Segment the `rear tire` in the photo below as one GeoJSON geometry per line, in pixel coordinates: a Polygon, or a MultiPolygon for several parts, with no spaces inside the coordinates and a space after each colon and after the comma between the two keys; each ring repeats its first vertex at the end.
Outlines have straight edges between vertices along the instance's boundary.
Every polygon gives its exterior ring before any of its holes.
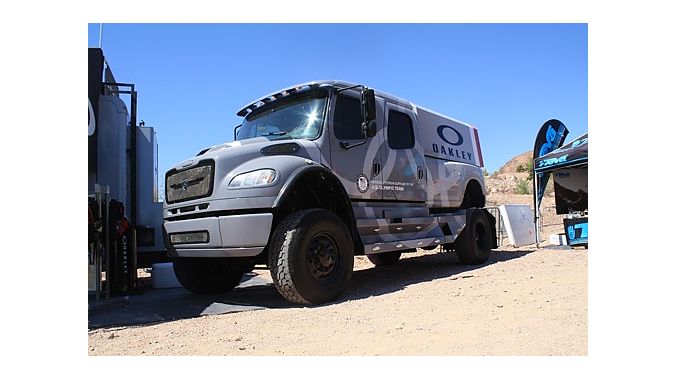
{"type": "Polygon", "coordinates": [[[476,265],[486,262],[491,253],[492,239],[492,230],[488,219],[483,210],[476,209],[471,211],[467,219],[467,223],[455,243],[455,248],[460,261],[464,264],[476,265]]]}
{"type": "Polygon", "coordinates": [[[173,258],[173,264],[174,272],[181,285],[190,291],[197,294],[209,294],[226,292],[236,287],[240,282],[245,271],[240,264],[227,258],[173,258]]]}
{"type": "Polygon", "coordinates": [[[392,265],[398,262],[401,256],[401,252],[386,252],[388,253],[374,254],[367,254],[367,258],[377,267],[382,266],[387,266],[392,265]]]}
{"type": "Polygon", "coordinates": [[[294,212],[285,217],[276,228],[270,243],[269,264],[273,281],[279,293],[290,302],[301,304],[319,304],[331,301],[337,298],[347,286],[351,278],[354,262],[353,246],[349,231],[341,219],[331,211],[320,209],[309,209],[294,212]]]}

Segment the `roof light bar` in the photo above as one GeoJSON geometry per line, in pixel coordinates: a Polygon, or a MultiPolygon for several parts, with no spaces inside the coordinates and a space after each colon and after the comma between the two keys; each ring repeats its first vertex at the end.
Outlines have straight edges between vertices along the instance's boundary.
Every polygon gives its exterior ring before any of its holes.
{"type": "Polygon", "coordinates": [[[320,83],[311,83],[309,84],[305,84],[283,90],[277,93],[274,93],[256,101],[242,108],[237,114],[239,116],[246,116],[247,114],[264,105],[275,101],[283,97],[285,97],[295,93],[302,92],[315,88],[320,87],[320,83]]]}

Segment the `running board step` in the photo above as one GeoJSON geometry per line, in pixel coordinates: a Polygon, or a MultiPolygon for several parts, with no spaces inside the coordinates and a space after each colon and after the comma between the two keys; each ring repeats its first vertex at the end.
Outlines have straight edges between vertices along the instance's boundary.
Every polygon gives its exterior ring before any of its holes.
{"type": "Polygon", "coordinates": [[[393,242],[384,242],[365,245],[364,253],[368,254],[375,254],[387,252],[406,250],[438,245],[443,243],[443,238],[425,238],[423,239],[418,239],[393,242]]]}
{"type": "Polygon", "coordinates": [[[466,212],[463,210],[456,213],[414,218],[384,219],[357,219],[357,225],[364,247],[364,253],[369,254],[397,251],[433,246],[441,244],[453,243],[459,236],[466,224],[466,212]]]}

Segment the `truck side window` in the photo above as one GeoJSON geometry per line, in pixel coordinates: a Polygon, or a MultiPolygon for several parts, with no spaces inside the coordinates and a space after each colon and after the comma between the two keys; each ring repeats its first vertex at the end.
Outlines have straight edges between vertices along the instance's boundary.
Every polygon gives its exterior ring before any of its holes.
{"type": "Polygon", "coordinates": [[[337,138],[341,140],[358,140],[364,138],[361,128],[362,120],[360,104],[360,100],[359,99],[343,95],[339,95],[337,97],[333,123],[334,133],[337,138]]]}
{"type": "Polygon", "coordinates": [[[388,116],[388,124],[387,129],[388,143],[391,149],[411,149],[414,145],[414,134],[412,126],[412,122],[409,116],[398,111],[390,110],[388,116]]]}

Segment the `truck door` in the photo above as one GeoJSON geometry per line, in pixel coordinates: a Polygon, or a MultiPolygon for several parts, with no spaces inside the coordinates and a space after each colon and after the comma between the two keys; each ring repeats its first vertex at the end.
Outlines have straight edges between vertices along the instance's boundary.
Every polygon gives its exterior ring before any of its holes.
{"type": "Polygon", "coordinates": [[[383,111],[384,103],[382,99],[376,98],[376,118],[377,132],[375,136],[368,138],[364,144],[356,145],[364,141],[361,127],[362,121],[360,101],[360,92],[352,90],[347,90],[333,96],[332,108],[329,115],[330,125],[331,167],[342,183],[350,199],[357,200],[382,200],[382,170],[381,147],[383,139],[383,111]]]}
{"type": "Polygon", "coordinates": [[[417,117],[413,111],[403,106],[387,102],[384,111],[385,123],[384,140],[382,152],[383,160],[383,199],[425,203],[426,199],[425,180],[426,172],[424,156],[422,152],[422,145],[419,140],[417,130],[417,117]]]}

